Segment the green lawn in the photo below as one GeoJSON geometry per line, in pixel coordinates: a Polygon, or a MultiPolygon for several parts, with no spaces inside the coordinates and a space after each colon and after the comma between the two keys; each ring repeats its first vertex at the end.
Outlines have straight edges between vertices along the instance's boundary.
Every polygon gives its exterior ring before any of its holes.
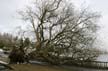
{"type": "Polygon", "coordinates": [[[39,65],[33,65],[27,64],[29,65],[25,64],[16,64],[18,65],[15,64],[11,65],[10,65],[14,70],[11,71],[73,71],[71,70],[58,67],[51,66],[39,65]]]}

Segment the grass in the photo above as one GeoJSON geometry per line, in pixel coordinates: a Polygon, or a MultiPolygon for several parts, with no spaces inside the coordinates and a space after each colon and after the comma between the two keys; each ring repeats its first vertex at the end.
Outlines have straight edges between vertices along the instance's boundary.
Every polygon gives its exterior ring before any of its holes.
{"type": "Polygon", "coordinates": [[[14,65],[10,65],[14,70],[11,71],[72,71],[72,70],[58,67],[52,66],[38,65],[34,64],[36,65],[31,64],[33,65],[27,64],[12,64],[14,65]]]}

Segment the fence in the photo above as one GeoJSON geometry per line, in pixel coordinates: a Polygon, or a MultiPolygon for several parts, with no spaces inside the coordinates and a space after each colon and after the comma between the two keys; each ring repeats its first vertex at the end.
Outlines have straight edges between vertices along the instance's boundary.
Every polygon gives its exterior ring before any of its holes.
{"type": "Polygon", "coordinates": [[[100,69],[108,69],[108,62],[95,61],[83,61],[78,64],[81,66],[88,67],[100,69]]]}
{"type": "Polygon", "coordinates": [[[91,68],[98,69],[108,69],[108,62],[96,61],[74,61],[70,60],[72,61],[68,61],[63,64],[66,65],[71,65],[79,67],[91,68]]]}
{"type": "MultiPolygon", "coordinates": [[[[69,68],[70,68],[75,71],[108,71],[108,62],[94,61],[69,61],[68,65],[69,64],[70,65],[66,67],[69,68]],[[71,63],[72,66],[70,66],[71,63]]],[[[64,65],[65,65],[65,64],[64,63],[64,65]]]]}

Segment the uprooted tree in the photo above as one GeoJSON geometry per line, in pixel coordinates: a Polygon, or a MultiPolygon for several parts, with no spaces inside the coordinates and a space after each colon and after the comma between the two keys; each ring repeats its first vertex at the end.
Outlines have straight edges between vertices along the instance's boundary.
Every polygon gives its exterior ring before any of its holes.
{"type": "Polygon", "coordinates": [[[19,12],[21,16],[22,20],[29,22],[29,23],[32,27],[34,35],[35,33],[36,41],[36,45],[35,43],[36,50],[34,53],[35,55],[31,54],[35,57],[38,58],[38,56],[39,56],[45,60],[50,62],[53,63],[57,63],[61,62],[65,59],[71,58],[73,60],[94,60],[97,55],[97,53],[92,51],[93,46],[96,38],[96,34],[97,28],[98,27],[96,23],[97,21],[100,17],[100,15],[96,12],[88,11],[90,10],[86,8],[84,9],[76,9],[73,5],[68,3],[63,0],[34,0],[36,1],[32,4],[34,5],[26,8],[28,9],[19,12]]]}

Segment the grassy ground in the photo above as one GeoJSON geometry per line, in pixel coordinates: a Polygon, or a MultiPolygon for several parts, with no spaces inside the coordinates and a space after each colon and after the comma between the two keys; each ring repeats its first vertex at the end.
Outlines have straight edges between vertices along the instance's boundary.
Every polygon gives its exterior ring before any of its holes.
{"type": "MultiPolygon", "coordinates": [[[[34,64],[36,65],[31,64],[33,65],[27,64],[14,64],[10,65],[14,70],[11,71],[73,71],[71,70],[58,67],[51,66],[45,65],[47,66],[43,65],[38,65],[34,64]]],[[[10,60],[6,57],[0,57],[0,61],[3,61],[8,63],[9,61],[10,60]]]]}
{"type": "Polygon", "coordinates": [[[73,71],[71,70],[58,67],[51,66],[39,65],[31,65],[27,64],[29,65],[25,64],[19,64],[21,65],[17,64],[18,65],[15,64],[11,65],[10,65],[14,70],[11,71],[73,71]]]}

